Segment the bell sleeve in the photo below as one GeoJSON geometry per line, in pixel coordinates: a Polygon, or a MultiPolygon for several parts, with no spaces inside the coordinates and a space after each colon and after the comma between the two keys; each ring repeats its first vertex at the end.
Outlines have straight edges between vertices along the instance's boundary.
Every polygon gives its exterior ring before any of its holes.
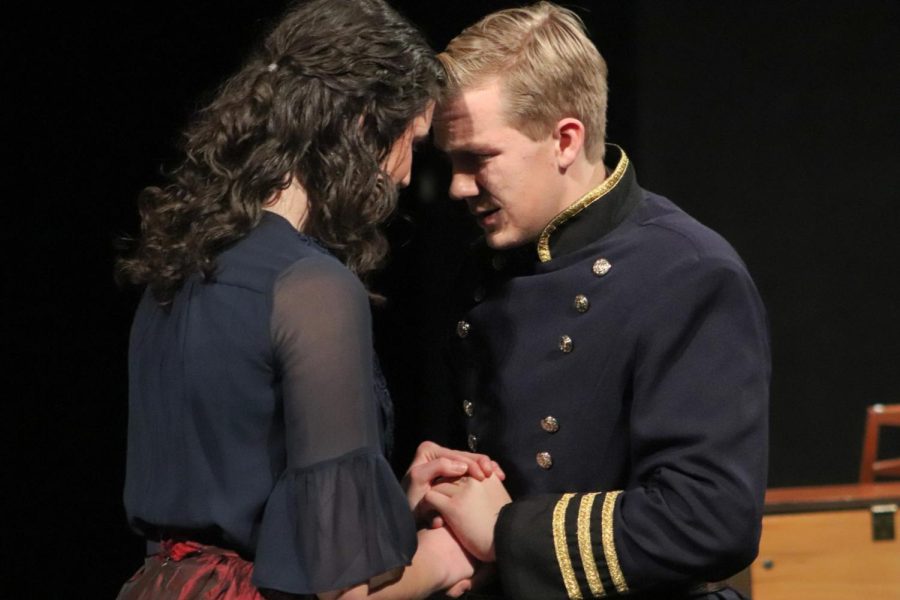
{"type": "Polygon", "coordinates": [[[283,403],[287,465],[269,496],[260,527],[253,578],[256,586],[300,595],[335,590],[366,582],[376,576],[409,564],[416,549],[415,526],[405,496],[381,451],[378,405],[374,390],[371,318],[368,297],[360,281],[334,258],[324,255],[302,259],[280,275],[273,291],[271,333],[283,403]]]}

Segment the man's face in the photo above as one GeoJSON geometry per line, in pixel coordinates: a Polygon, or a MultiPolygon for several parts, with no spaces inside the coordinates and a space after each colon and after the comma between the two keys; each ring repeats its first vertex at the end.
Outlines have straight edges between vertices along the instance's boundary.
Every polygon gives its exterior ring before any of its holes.
{"type": "Polygon", "coordinates": [[[494,80],[484,86],[468,89],[443,105],[435,119],[435,138],[437,146],[449,156],[452,166],[452,178],[449,193],[451,198],[465,201],[470,212],[484,231],[487,244],[494,249],[512,248],[536,240],[546,225],[565,207],[557,156],[557,142],[552,134],[541,140],[533,140],[509,124],[504,114],[500,81],[494,80]]]}

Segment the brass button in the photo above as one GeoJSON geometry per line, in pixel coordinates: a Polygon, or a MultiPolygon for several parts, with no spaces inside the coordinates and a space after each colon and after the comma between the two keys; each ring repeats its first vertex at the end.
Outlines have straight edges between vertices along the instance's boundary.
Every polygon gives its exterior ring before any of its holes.
{"type": "Polygon", "coordinates": [[[473,300],[476,302],[481,302],[485,297],[486,291],[484,286],[477,286],[473,292],[473,300]]]}
{"type": "Polygon", "coordinates": [[[562,335],[559,340],[559,349],[564,353],[568,353],[572,352],[574,346],[573,341],[568,335],[562,335]]]}
{"type": "Polygon", "coordinates": [[[543,430],[549,433],[556,433],[559,429],[559,422],[555,417],[551,416],[545,416],[541,421],[541,426],[543,430]]]}
{"type": "Polygon", "coordinates": [[[456,328],[456,332],[459,338],[463,338],[467,337],[471,329],[471,325],[467,322],[461,319],[457,324],[456,328]]]}
{"type": "Polygon", "coordinates": [[[463,400],[463,408],[464,412],[468,417],[472,417],[474,413],[474,404],[468,400],[463,400]]]}
{"type": "Polygon", "coordinates": [[[604,258],[598,258],[594,263],[592,267],[592,271],[596,276],[601,277],[607,274],[610,270],[612,266],[608,260],[604,258]]]}
{"type": "Polygon", "coordinates": [[[506,265],[507,260],[504,254],[494,254],[491,260],[491,264],[494,270],[499,271],[503,269],[506,265]]]}
{"type": "Polygon", "coordinates": [[[573,305],[577,312],[581,313],[585,313],[589,309],[590,305],[589,299],[583,294],[580,294],[575,297],[573,305]]]}
{"type": "Polygon", "coordinates": [[[467,442],[469,450],[473,452],[477,452],[478,441],[478,437],[474,434],[469,434],[467,442]]]}
{"type": "Polygon", "coordinates": [[[541,468],[546,470],[552,468],[553,462],[552,455],[548,452],[544,451],[542,452],[538,452],[536,456],[536,462],[541,468]]]}

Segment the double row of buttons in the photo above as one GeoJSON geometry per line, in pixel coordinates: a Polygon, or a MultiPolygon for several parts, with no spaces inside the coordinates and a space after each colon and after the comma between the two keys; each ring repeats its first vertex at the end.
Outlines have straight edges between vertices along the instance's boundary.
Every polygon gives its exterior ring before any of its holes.
{"type": "MultiPolygon", "coordinates": [[[[540,420],[540,427],[547,433],[555,433],[559,431],[560,425],[558,419],[549,415],[540,420]]],[[[537,462],[542,468],[549,469],[552,465],[552,457],[549,452],[539,452],[537,455],[537,462]]],[[[468,434],[467,444],[470,451],[477,452],[479,437],[474,434],[468,434]]],[[[462,404],[464,413],[470,418],[474,416],[474,403],[469,400],[464,400],[462,404]]]]}
{"type": "MultiPolygon", "coordinates": [[[[603,277],[611,270],[612,265],[606,258],[598,258],[592,265],[592,273],[598,277],[603,277]]],[[[547,416],[540,420],[540,427],[546,432],[552,434],[558,432],[560,427],[558,420],[552,416],[547,416]]],[[[546,470],[553,466],[553,457],[549,451],[541,451],[536,454],[536,461],[539,467],[546,470]]],[[[590,302],[587,296],[583,294],[579,294],[574,297],[573,306],[578,313],[586,313],[590,307],[590,302]]],[[[574,349],[574,340],[568,335],[561,335],[558,344],[559,350],[564,353],[571,353],[574,349]]],[[[470,323],[465,320],[459,320],[456,327],[456,334],[461,339],[468,337],[472,328],[470,323]]],[[[472,401],[465,399],[462,404],[463,410],[467,417],[471,418],[474,414],[475,405],[472,401]]],[[[473,452],[477,451],[479,439],[477,435],[470,433],[467,440],[468,448],[473,452]]],[[[473,292],[473,297],[476,302],[483,300],[485,292],[483,287],[479,287],[473,292]]],[[[495,269],[501,269],[503,264],[499,259],[500,255],[496,255],[493,265],[495,269]]]]}

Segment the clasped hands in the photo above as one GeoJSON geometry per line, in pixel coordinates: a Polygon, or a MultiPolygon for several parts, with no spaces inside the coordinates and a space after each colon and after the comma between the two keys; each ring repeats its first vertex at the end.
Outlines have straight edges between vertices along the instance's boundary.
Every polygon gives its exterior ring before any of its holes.
{"type": "Polygon", "coordinates": [[[455,597],[470,589],[478,563],[491,563],[495,560],[494,529],[501,507],[512,501],[502,482],[506,477],[498,464],[485,455],[447,449],[432,442],[425,442],[420,445],[403,481],[409,503],[418,521],[427,525],[419,534],[420,550],[433,550],[446,570],[444,576],[448,595],[455,597]]]}

